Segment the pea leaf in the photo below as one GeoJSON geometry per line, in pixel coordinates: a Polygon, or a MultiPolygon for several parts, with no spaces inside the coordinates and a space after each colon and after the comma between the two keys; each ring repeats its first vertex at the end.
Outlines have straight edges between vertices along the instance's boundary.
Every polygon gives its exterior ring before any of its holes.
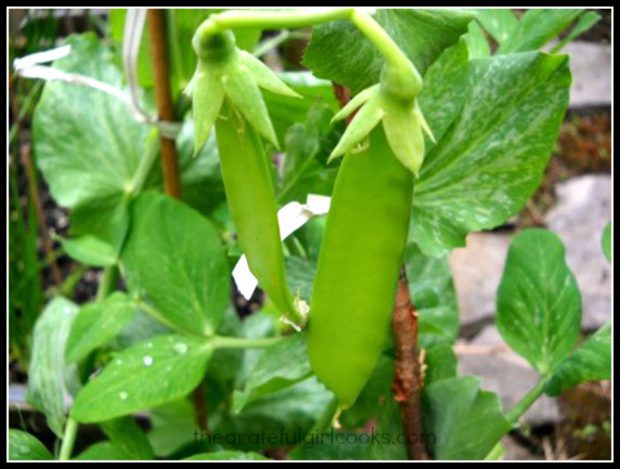
{"type": "Polygon", "coordinates": [[[110,441],[101,441],[90,446],[73,459],[78,460],[104,461],[125,460],[132,460],[133,458],[122,449],[110,441]]]}
{"type": "Polygon", "coordinates": [[[428,440],[429,448],[437,460],[465,459],[470,460],[483,459],[505,433],[510,430],[511,425],[503,415],[499,397],[494,393],[480,390],[480,377],[456,377],[438,381],[425,388],[422,397],[425,433],[429,435],[428,440]]]}
{"type": "Polygon", "coordinates": [[[221,452],[206,453],[196,454],[183,459],[188,460],[205,460],[218,461],[241,460],[268,460],[270,459],[258,453],[251,452],[231,451],[219,451],[221,452]]]}
{"type": "Polygon", "coordinates": [[[557,36],[573,22],[584,11],[579,9],[559,9],[530,9],[524,13],[519,22],[517,27],[511,31],[509,37],[502,41],[497,53],[500,54],[529,51],[538,49],[557,36]]]}
{"type": "Polygon", "coordinates": [[[611,324],[607,323],[588,339],[574,352],[562,361],[557,367],[546,386],[545,392],[552,396],[558,395],[565,389],[587,381],[592,381],[610,379],[611,375],[611,324]]]}
{"type": "MultiPolygon", "coordinates": [[[[322,413],[333,396],[315,377],[311,377],[284,389],[265,396],[249,404],[238,414],[225,414],[212,424],[213,433],[221,437],[221,441],[226,442],[238,449],[245,451],[254,451],[266,448],[272,448],[297,444],[310,429],[322,413]]],[[[227,400],[226,395],[221,398],[227,400]]],[[[217,443],[217,439],[212,442],[217,443]]]]}
{"type": "Polygon", "coordinates": [[[56,297],[48,304],[35,324],[33,335],[33,345],[29,371],[27,401],[35,408],[45,414],[49,428],[60,438],[63,434],[63,429],[66,419],[65,398],[68,394],[65,382],[66,365],[65,360],[65,347],[72,323],[78,311],[78,307],[73,303],[61,297],[56,297]]]}
{"type": "Polygon", "coordinates": [[[168,324],[186,332],[208,334],[214,332],[229,301],[229,275],[227,261],[217,232],[208,220],[192,209],[182,203],[162,194],[151,192],[142,194],[135,200],[132,209],[133,224],[121,257],[130,291],[141,296],[145,295],[155,306],[168,324]]]}
{"type": "Polygon", "coordinates": [[[487,58],[490,54],[490,47],[484,32],[477,22],[470,22],[468,29],[468,34],[464,37],[468,47],[469,56],[472,58],[487,58]]]}
{"type": "Polygon", "coordinates": [[[84,359],[89,353],[113,339],[133,316],[135,312],[135,307],[125,293],[115,292],[104,300],[86,305],[81,308],[72,324],[65,351],[66,360],[71,363],[84,359]]]}
{"type": "Polygon", "coordinates": [[[291,99],[287,97],[264,91],[263,96],[267,105],[270,116],[280,142],[284,141],[287,130],[296,123],[303,123],[312,107],[319,105],[328,107],[333,113],[340,109],[335,97],[332,82],[325,80],[319,79],[308,71],[286,71],[278,74],[279,78],[289,87],[304,98],[302,99],[291,99]]]}
{"type": "MultiPolygon", "coordinates": [[[[317,77],[327,79],[349,87],[354,94],[367,87],[378,82],[383,61],[382,57],[373,44],[350,22],[342,21],[334,21],[313,28],[312,38],[304,54],[303,64],[311,69],[317,77]]],[[[444,49],[456,43],[459,37],[467,31],[468,24],[474,16],[470,12],[450,10],[379,9],[375,15],[375,19],[413,62],[422,75],[444,49]]]]}
{"type": "MultiPolygon", "coordinates": [[[[49,185],[52,196],[63,207],[76,210],[78,217],[86,215],[87,221],[81,223],[82,227],[80,234],[91,233],[117,246],[122,239],[125,220],[122,202],[126,186],[131,182],[141,157],[145,152],[150,128],[146,125],[137,123],[128,104],[101,91],[84,86],[57,81],[47,82],[33,117],[33,141],[37,164],[49,185]]],[[[71,36],[65,41],[71,45],[71,54],[54,62],[53,68],[67,72],[85,75],[121,89],[122,75],[112,62],[110,50],[101,45],[93,33],[71,36]]]]}
{"type": "Polygon", "coordinates": [[[549,231],[538,229],[527,229],[512,240],[507,257],[506,264],[498,291],[496,320],[499,332],[511,348],[525,358],[536,369],[542,374],[554,371],[558,365],[571,351],[578,337],[581,317],[581,299],[576,280],[566,263],[564,246],[559,238],[549,231]]]}
{"type": "Polygon", "coordinates": [[[153,450],[145,434],[133,418],[128,416],[103,422],[99,424],[103,431],[110,439],[112,443],[132,459],[137,460],[151,460],[154,456],[153,450]]]}
{"type": "Polygon", "coordinates": [[[426,366],[426,370],[424,382],[426,386],[438,381],[455,377],[457,376],[457,358],[451,346],[447,344],[439,344],[426,349],[424,362],[426,366]]]}
{"type": "Polygon", "coordinates": [[[137,344],[121,353],[78,393],[71,412],[73,417],[80,422],[98,422],[112,419],[162,404],[185,395],[192,391],[203,378],[212,350],[204,341],[197,338],[174,335],[161,335],[147,341],[137,344]]]}
{"type": "Polygon", "coordinates": [[[240,412],[245,405],[261,397],[285,388],[294,384],[308,377],[311,372],[307,354],[306,338],[305,333],[297,333],[268,348],[258,359],[242,391],[236,391],[233,397],[234,412],[240,412]]]}
{"type": "Polygon", "coordinates": [[[575,25],[568,34],[557,43],[550,51],[554,53],[559,51],[566,45],[571,42],[580,35],[588,30],[596,24],[601,19],[601,15],[593,11],[586,11],[578,17],[578,19],[575,25]]]}
{"type": "Polygon", "coordinates": [[[304,301],[309,302],[311,297],[312,290],[315,274],[316,276],[316,264],[314,264],[309,260],[293,256],[285,257],[285,262],[287,282],[291,291],[295,295],[299,294],[304,301]]]}
{"type": "Polygon", "coordinates": [[[603,252],[608,261],[611,262],[612,252],[612,232],[611,221],[607,223],[604,229],[601,242],[603,252]]]}
{"type": "Polygon", "coordinates": [[[504,43],[510,39],[516,29],[519,28],[519,21],[511,9],[499,8],[493,8],[489,9],[476,9],[476,19],[489,34],[500,44],[504,43]]]}
{"type": "Polygon", "coordinates": [[[9,451],[8,460],[13,461],[42,460],[52,460],[53,456],[45,446],[35,437],[24,431],[13,429],[9,429],[9,451]]]}
{"type": "Polygon", "coordinates": [[[96,267],[106,267],[114,264],[116,260],[114,248],[109,244],[92,235],[87,235],[79,238],[69,239],[61,238],[62,247],[69,256],[83,264],[96,267]]]}
{"type": "Polygon", "coordinates": [[[458,115],[443,137],[426,156],[420,177],[414,188],[413,212],[410,236],[427,255],[440,256],[453,248],[464,245],[464,236],[471,231],[493,228],[503,223],[520,209],[539,184],[559,130],[568,102],[570,75],[565,56],[556,56],[533,52],[471,60],[465,102],[458,115]]]}
{"type": "Polygon", "coordinates": [[[339,130],[333,128],[330,123],[333,113],[327,105],[317,104],[309,109],[307,116],[303,117],[302,121],[293,125],[287,130],[285,140],[286,153],[283,165],[278,197],[280,203],[295,201],[305,202],[308,193],[315,193],[329,195],[332,190],[337,169],[328,167],[327,162],[328,156],[341,134],[339,130]]]}
{"type": "Polygon", "coordinates": [[[419,343],[421,347],[429,347],[433,345],[445,343],[450,344],[454,342],[458,335],[459,321],[457,301],[450,268],[447,257],[435,258],[424,255],[416,245],[412,243],[407,246],[405,253],[405,264],[412,301],[418,312],[419,343]]]}
{"type": "MultiPolygon", "coordinates": [[[[157,456],[168,456],[185,444],[190,442],[196,439],[198,435],[195,422],[194,409],[191,401],[186,398],[181,398],[167,403],[152,409],[149,413],[152,427],[148,435],[150,443],[154,449],[157,456]]],[[[211,363],[215,362],[215,355],[211,363]]]]}

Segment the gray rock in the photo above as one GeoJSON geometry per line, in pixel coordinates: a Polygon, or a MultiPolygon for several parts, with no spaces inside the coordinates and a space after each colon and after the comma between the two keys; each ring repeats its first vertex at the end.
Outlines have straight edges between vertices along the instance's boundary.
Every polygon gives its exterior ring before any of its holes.
{"type": "Polygon", "coordinates": [[[582,329],[589,331],[596,330],[611,318],[611,268],[601,249],[602,232],[606,224],[611,218],[611,177],[607,175],[583,175],[556,185],[557,204],[544,215],[548,228],[558,234],[566,246],[567,262],[576,277],[581,291],[583,310],[582,329]]]}
{"type": "Polygon", "coordinates": [[[510,234],[492,233],[471,233],[467,238],[465,248],[455,249],[450,255],[450,261],[459,305],[461,325],[462,329],[467,329],[470,325],[478,323],[484,324],[484,319],[490,320],[494,315],[497,289],[500,281],[510,240],[510,234]]]}
{"type": "Polygon", "coordinates": [[[570,92],[570,107],[575,108],[611,104],[611,45],[576,41],[567,45],[561,52],[570,55],[570,68],[573,77],[570,92]]]}
{"type": "MultiPolygon", "coordinates": [[[[483,389],[495,392],[500,396],[505,412],[511,409],[537,384],[539,376],[524,359],[511,351],[503,341],[495,325],[489,325],[472,341],[458,343],[455,349],[459,358],[459,374],[480,376],[483,380],[482,385],[483,389]]],[[[523,416],[523,421],[534,427],[558,422],[560,418],[559,406],[556,400],[542,395],[523,416]]]]}

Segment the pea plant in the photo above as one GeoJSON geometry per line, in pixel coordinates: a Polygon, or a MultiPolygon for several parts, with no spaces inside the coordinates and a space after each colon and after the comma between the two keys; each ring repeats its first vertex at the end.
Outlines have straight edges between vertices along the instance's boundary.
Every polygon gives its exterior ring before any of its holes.
{"type": "MultiPolygon", "coordinates": [[[[28,432],[11,428],[9,446],[11,459],[320,459],[499,459],[504,452],[500,441],[541,394],[554,396],[583,381],[609,379],[611,328],[608,324],[578,346],[582,302],[559,237],[544,229],[526,229],[512,240],[497,298],[496,323],[505,342],[540,374],[540,381],[514,408],[504,410],[498,395],[482,389],[480,377],[458,375],[453,345],[458,336],[458,306],[446,255],[471,232],[499,227],[519,211],[540,183],[567,107],[571,79],[567,56],[558,53],[562,46],[595,23],[599,16],[582,10],[530,10],[519,18],[508,10],[464,10],[312,8],[273,10],[149,10],[147,31],[135,42],[138,11],[112,10],[105,41],[91,33],[67,37],[70,53],[55,60],[33,118],[33,142],[36,162],[57,204],[70,210],[70,235],[60,239],[64,253],[86,266],[103,269],[96,298],[81,306],[61,294],[51,298],[35,323],[28,365],[28,402],[46,417],[48,426],[60,441],[54,454],[28,432]],[[304,71],[279,71],[267,65],[280,45],[312,33],[303,57],[304,71]],[[88,447],[80,442],[80,430],[96,424],[106,437],[88,447]],[[571,30],[546,53],[538,50],[571,26],[571,30]]],[[[610,226],[602,241],[611,260],[610,226]]]]}

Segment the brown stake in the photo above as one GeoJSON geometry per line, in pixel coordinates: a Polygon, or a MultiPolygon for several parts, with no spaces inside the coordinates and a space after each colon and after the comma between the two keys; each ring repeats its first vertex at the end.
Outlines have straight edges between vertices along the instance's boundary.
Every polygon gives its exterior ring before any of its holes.
{"type": "MultiPolygon", "coordinates": [[[[159,120],[170,122],[174,121],[174,111],[171,91],[167,50],[165,11],[160,9],[148,9],[148,18],[154,75],[157,108],[159,120]]],[[[178,157],[175,140],[166,137],[160,133],[161,152],[165,191],[169,195],[176,198],[181,198],[181,187],[179,173],[178,157]]]]}
{"type": "Polygon", "coordinates": [[[392,323],[395,342],[395,371],[393,383],[393,389],[396,401],[399,402],[403,424],[408,443],[407,447],[409,458],[413,460],[430,460],[425,446],[422,422],[420,396],[423,385],[423,376],[421,360],[417,348],[418,320],[417,311],[412,304],[405,272],[403,267],[399,282],[394,309],[392,323]]]}

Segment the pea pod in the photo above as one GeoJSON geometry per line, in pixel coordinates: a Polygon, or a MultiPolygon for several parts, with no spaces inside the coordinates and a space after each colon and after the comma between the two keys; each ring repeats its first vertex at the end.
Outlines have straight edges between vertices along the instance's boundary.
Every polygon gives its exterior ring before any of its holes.
{"type": "Polygon", "coordinates": [[[277,218],[277,204],[267,156],[259,136],[246,119],[237,112],[226,100],[220,115],[215,124],[216,135],[221,167],[229,208],[237,230],[239,243],[248,260],[249,267],[271,299],[281,310],[292,313],[294,309],[285,281],[284,261],[277,218]]]}
{"type": "Polygon", "coordinates": [[[247,259],[250,269],[275,305],[283,312],[300,321],[299,314],[296,310],[286,284],[283,254],[277,218],[278,208],[270,170],[270,163],[261,138],[265,138],[277,147],[278,143],[259,87],[288,96],[297,96],[272,71],[256,58],[237,49],[234,44],[234,36],[229,30],[209,37],[195,36],[194,47],[198,56],[198,65],[189,90],[193,98],[193,113],[196,124],[195,145],[196,153],[205,142],[213,125],[215,129],[223,180],[232,218],[236,227],[239,243],[247,259]]]}
{"type": "Polygon", "coordinates": [[[362,152],[346,154],[336,180],[324,235],[313,292],[308,327],[308,343],[310,360],[314,372],[340,399],[341,406],[345,408],[352,405],[368,379],[379,358],[387,335],[408,232],[413,192],[413,175],[396,157],[387,140],[383,126],[376,126],[369,134],[367,147],[362,152]]]}

